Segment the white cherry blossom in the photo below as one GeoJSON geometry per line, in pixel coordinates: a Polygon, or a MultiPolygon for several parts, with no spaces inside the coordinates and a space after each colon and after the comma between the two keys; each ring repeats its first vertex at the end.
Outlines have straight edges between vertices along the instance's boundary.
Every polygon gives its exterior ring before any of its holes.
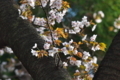
{"type": "Polygon", "coordinates": [[[69,53],[66,47],[64,47],[61,49],[64,54],[64,55],[68,55],[69,53]]]}
{"type": "Polygon", "coordinates": [[[95,41],[97,36],[95,33],[94,35],[90,37],[90,41],[95,41]]]}
{"type": "Polygon", "coordinates": [[[49,16],[50,14],[49,18],[53,20],[56,18],[56,15],[55,15],[57,11],[54,9],[53,9],[49,11],[49,16]]]}
{"type": "Polygon", "coordinates": [[[34,9],[35,7],[35,1],[37,0],[27,0],[29,5],[34,9]]]}
{"type": "Polygon", "coordinates": [[[87,27],[90,26],[90,22],[87,21],[87,16],[85,16],[82,18],[82,22],[81,20],[82,24],[83,24],[87,27]]]}
{"type": "Polygon", "coordinates": [[[84,50],[82,59],[86,59],[84,60],[88,59],[89,55],[90,57],[90,53],[86,51],[85,52],[84,50]]]}
{"type": "Polygon", "coordinates": [[[81,63],[81,60],[76,60],[75,63],[76,66],[79,67],[80,67],[81,63]]]}
{"type": "Polygon", "coordinates": [[[78,52],[78,50],[73,50],[73,54],[76,55],[78,52]]]}
{"type": "Polygon", "coordinates": [[[97,57],[95,56],[94,55],[91,61],[93,63],[97,63],[97,57]]]}
{"type": "Polygon", "coordinates": [[[0,49],[0,55],[1,57],[4,53],[4,50],[2,49],[0,49]]]}
{"type": "Polygon", "coordinates": [[[72,23],[71,21],[72,27],[77,27],[76,21],[72,21],[72,23]]]}
{"type": "Polygon", "coordinates": [[[49,0],[40,0],[43,7],[47,7],[46,6],[49,0]]]}
{"type": "Polygon", "coordinates": [[[103,19],[105,15],[104,15],[103,11],[98,11],[98,13],[103,19]]]}
{"type": "Polygon", "coordinates": [[[37,44],[36,42],[32,48],[37,48],[37,44]]]}
{"type": "Polygon", "coordinates": [[[5,52],[9,53],[13,53],[13,50],[9,47],[5,47],[4,50],[5,52]]]}
{"type": "Polygon", "coordinates": [[[103,11],[98,11],[98,12],[93,14],[93,16],[95,20],[97,23],[101,23],[102,21],[102,17],[103,19],[105,15],[104,15],[103,11]]]}
{"type": "Polygon", "coordinates": [[[69,30],[69,34],[75,34],[77,33],[73,30],[69,30]]]}
{"type": "Polygon", "coordinates": [[[52,57],[54,57],[54,56],[56,52],[53,50],[48,50],[49,55],[48,53],[48,55],[52,57]]]}
{"type": "Polygon", "coordinates": [[[63,66],[66,66],[64,67],[68,66],[67,62],[63,62],[63,66]]]}
{"type": "Polygon", "coordinates": [[[82,38],[82,42],[83,41],[87,38],[87,34],[83,36],[85,37],[82,38]]]}
{"type": "Polygon", "coordinates": [[[44,27],[40,27],[35,29],[39,32],[41,33],[39,34],[43,34],[45,29],[47,28],[44,27]]]}
{"type": "Polygon", "coordinates": [[[26,11],[27,7],[26,9],[27,4],[21,4],[20,6],[20,10],[24,11],[22,12],[26,11]]]}
{"type": "MultiPolygon", "coordinates": [[[[119,15],[118,20],[117,18],[114,22],[114,26],[116,29],[120,29],[120,17],[119,15]]],[[[117,32],[116,30],[115,32],[117,32]]]]}
{"type": "Polygon", "coordinates": [[[43,47],[44,47],[45,51],[46,50],[50,48],[50,44],[46,42],[43,47]]]}
{"type": "Polygon", "coordinates": [[[32,49],[31,48],[31,52],[33,56],[37,57],[38,55],[37,51],[32,49]]]}
{"type": "Polygon", "coordinates": [[[62,20],[64,15],[60,12],[57,12],[56,15],[56,20],[59,24],[62,20]]]}
{"type": "Polygon", "coordinates": [[[60,8],[61,10],[62,4],[62,0],[56,0],[51,3],[51,5],[52,3],[51,8],[55,8],[59,10],[60,8]]]}
{"type": "Polygon", "coordinates": [[[85,70],[88,72],[94,67],[91,62],[83,62],[84,66],[85,66],[85,70]]]}
{"type": "Polygon", "coordinates": [[[91,50],[96,51],[96,50],[100,50],[100,46],[98,45],[94,46],[91,48],[91,50]]]}
{"type": "Polygon", "coordinates": [[[92,27],[92,31],[94,31],[95,30],[97,25],[95,25],[92,27]]]}
{"type": "Polygon", "coordinates": [[[77,34],[78,33],[82,30],[78,27],[75,27],[74,30],[77,34]]]}
{"type": "Polygon", "coordinates": [[[73,51],[74,47],[70,45],[69,47],[68,47],[70,51],[73,51]]]}
{"type": "Polygon", "coordinates": [[[41,18],[37,17],[36,19],[35,17],[34,24],[40,26],[45,26],[46,24],[46,20],[43,18],[41,18]]]}
{"type": "Polygon", "coordinates": [[[15,73],[17,76],[21,76],[25,75],[24,71],[16,69],[15,68],[15,73]]]}

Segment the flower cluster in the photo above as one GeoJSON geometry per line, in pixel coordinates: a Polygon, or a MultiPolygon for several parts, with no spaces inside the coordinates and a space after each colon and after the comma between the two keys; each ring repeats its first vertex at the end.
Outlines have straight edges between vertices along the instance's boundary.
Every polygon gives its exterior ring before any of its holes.
{"type": "MultiPolygon", "coordinates": [[[[94,31],[95,30],[97,25],[95,24],[93,24],[87,20],[87,16],[84,16],[81,21],[71,21],[71,26],[66,28],[62,27],[61,26],[56,28],[55,25],[55,23],[61,23],[66,13],[68,8],[69,8],[69,4],[65,1],[59,0],[21,0],[21,2],[20,9],[18,10],[20,13],[20,17],[24,18],[22,19],[27,19],[35,25],[37,25],[36,31],[37,30],[40,34],[40,35],[45,41],[44,47],[43,45],[44,50],[39,50],[37,46],[39,44],[35,43],[33,46],[31,50],[32,55],[39,58],[46,56],[54,57],[56,53],[57,54],[65,54],[63,55],[67,58],[65,59],[67,60],[63,61],[63,65],[66,69],[68,65],[76,66],[76,69],[74,75],[74,80],[80,80],[84,79],[93,78],[95,72],[97,67],[98,67],[97,63],[97,59],[95,56],[91,55],[90,51],[94,53],[95,51],[100,50],[104,51],[106,47],[107,46],[103,43],[100,43],[96,42],[97,35],[95,34],[91,35],[93,36],[89,36],[86,34],[84,34],[83,30],[88,27],[93,26],[91,30],[92,31],[94,31]],[[46,15],[46,17],[35,17],[35,15],[32,15],[31,7],[33,9],[35,9],[35,6],[41,6],[46,15]],[[77,38],[81,38],[81,40],[77,41],[74,40],[74,35],[72,34],[80,36],[77,38]],[[81,47],[85,45],[87,49],[88,47],[88,51],[81,47]],[[45,9],[45,8],[49,8],[47,12],[45,9]],[[86,76],[87,74],[87,78],[86,76]]],[[[97,13],[102,16],[100,17],[104,17],[103,16],[102,12],[97,13]]]]}
{"type": "Polygon", "coordinates": [[[24,76],[25,74],[27,77],[28,73],[24,71],[26,70],[21,67],[22,65],[15,56],[14,57],[13,51],[10,47],[6,47],[1,49],[0,50],[0,73],[2,73],[1,76],[3,78],[6,80],[12,80],[11,76],[13,77],[12,75],[7,75],[13,73],[11,74],[15,74],[14,77],[20,77],[19,78],[24,76]],[[3,60],[2,58],[3,56],[3,60]],[[6,57],[7,56],[9,57],[6,57]]]}
{"type": "Polygon", "coordinates": [[[102,21],[102,17],[103,19],[105,15],[104,15],[103,11],[98,11],[98,13],[94,13],[93,16],[95,20],[97,23],[101,23],[102,21]]]}
{"type": "Polygon", "coordinates": [[[113,24],[114,25],[109,27],[109,31],[111,31],[115,32],[115,33],[119,31],[120,27],[120,16],[118,16],[117,19],[114,20],[113,24]]]}
{"type": "Polygon", "coordinates": [[[117,32],[120,28],[120,15],[114,22],[114,28],[115,26],[114,32],[117,32]]]}
{"type": "Polygon", "coordinates": [[[72,29],[69,30],[69,34],[74,34],[79,33],[86,25],[86,27],[90,26],[90,22],[87,21],[87,17],[85,15],[82,19],[82,21],[72,21],[71,25],[72,23],[72,29]]]}
{"type": "Polygon", "coordinates": [[[55,23],[55,21],[59,23],[62,21],[63,17],[66,13],[67,12],[67,8],[69,8],[68,4],[69,5],[68,3],[67,5],[67,2],[60,0],[22,0],[19,2],[23,3],[20,5],[20,9],[18,9],[19,13],[21,18],[25,19],[29,19],[32,23],[33,22],[33,20],[35,25],[44,26],[46,25],[46,18],[35,17],[35,15],[32,15],[32,13],[31,8],[35,9],[35,6],[37,6],[37,3],[41,3],[38,5],[44,8],[45,6],[46,8],[49,2],[50,9],[48,13],[47,11],[48,15],[47,20],[50,25],[54,25],[55,23]],[[62,10],[62,11],[59,10],[63,9],[62,10]],[[62,7],[63,6],[65,7],[62,7]]]}
{"type": "Polygon", "coordinates": [[[9,54],[13,53],[12,49],[10,47],[6,47],[2,49],[0,49],[0,56],[1,56],[5,53],[11,53],[9,54]]]}

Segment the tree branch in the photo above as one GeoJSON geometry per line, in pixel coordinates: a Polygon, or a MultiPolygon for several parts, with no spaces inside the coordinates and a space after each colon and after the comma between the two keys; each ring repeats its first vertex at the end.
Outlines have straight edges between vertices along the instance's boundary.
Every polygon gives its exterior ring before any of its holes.
{"type": "Polygon", "coordinates": [[[17,8],[14,7],[12,0],[0,0],[0,47],[8,46],[11,47],[15,54],[22,63],[29,73],[30,73],[34,80],[71,80],[71,79],[68,73],[65,69],[61,68],[57,68],[54,61],[54,58],[50,57],[44,57],[39,59],[33,56],[32,57],[31,49],[34,44],[37,43],[39,49],[43,49],[44,40],[41,39],[41,38],[36,31],[32,25],[26,20],[24,20],[19,17],[17,8]]]}
{"type": "Polygon", "coordinates": [[[120,30],[118,33],[114,38],[111,45],[110,46],[107,52],[106,53],[106,54],[99,67],[97,71],[93,80],[120,80],[120,30]]]}

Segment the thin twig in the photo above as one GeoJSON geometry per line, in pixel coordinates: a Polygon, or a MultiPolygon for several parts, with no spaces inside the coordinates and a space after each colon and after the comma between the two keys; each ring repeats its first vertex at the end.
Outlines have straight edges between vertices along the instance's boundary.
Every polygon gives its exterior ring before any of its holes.
{"type": "Polygon", "coordinates": [[[52,38],[52,44],[55,45],[53,38],[52,31],[50,28],[48,17],[47,13],[44,9],[42,5],[42,4],[41,0],[39,0],[41,4],[41,6],[45,14],[45,16],[47,20],[47,24],[50,31],[50,34],[52,38]]]}
{"type": "MultiPolygon", "coordinates": [[[[47,24],[50,31],[50,34],[52,38],[52,45],[55,46],[56,46],[54,42],[54,41],[51,28],[50,27],[48,17],[47,13],[44,9],[42,5],[42,4],[41,0],[39,0],[41,4],[41,6],[45,14],[47,20],[47,24]]],[[[59,55],[59,53],[56,53],[55,62],[56,66],[59,66],[59,63],[62,61],[59,55]],[[56,59],[56,57],[57,57],[57,58],[56,59]],[[58,60],[57,61],[57,59],[58,59],[58,60]]]]}

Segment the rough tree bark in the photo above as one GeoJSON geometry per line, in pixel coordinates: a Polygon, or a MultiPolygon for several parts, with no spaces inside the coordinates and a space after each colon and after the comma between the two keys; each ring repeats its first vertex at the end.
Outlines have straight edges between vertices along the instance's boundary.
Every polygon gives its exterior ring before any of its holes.
{"type": "Polygon", "coordinates": [[[34,80],[71,80],[71,78],[66,70],[62,68],[57,68],[54,61],[54,58],[50,57],[44,57],[40,59],[36,58],[37,57],[32,56],[31,51],[32,46],[36,43],[38,44],[38,48],[41,49],[43,49],[42,45],[43,47],[44,42],[37,33],[33,26],[26,20],[24,20],[19,17],[17,8],[14,7],[12,0],[0,0],[0,48],[7,46],[11,47],[15,54],[22,63],[29,73],[30,73],[34,80]]]}
{"type": "Polygon", "coordinates": [[[93,80],[120,80],[120,30],[114,38],[107,52],[106,53],[106,54],[104,58],[100,64],[100,65],[97,72],[96,72],[93,80]]]}

